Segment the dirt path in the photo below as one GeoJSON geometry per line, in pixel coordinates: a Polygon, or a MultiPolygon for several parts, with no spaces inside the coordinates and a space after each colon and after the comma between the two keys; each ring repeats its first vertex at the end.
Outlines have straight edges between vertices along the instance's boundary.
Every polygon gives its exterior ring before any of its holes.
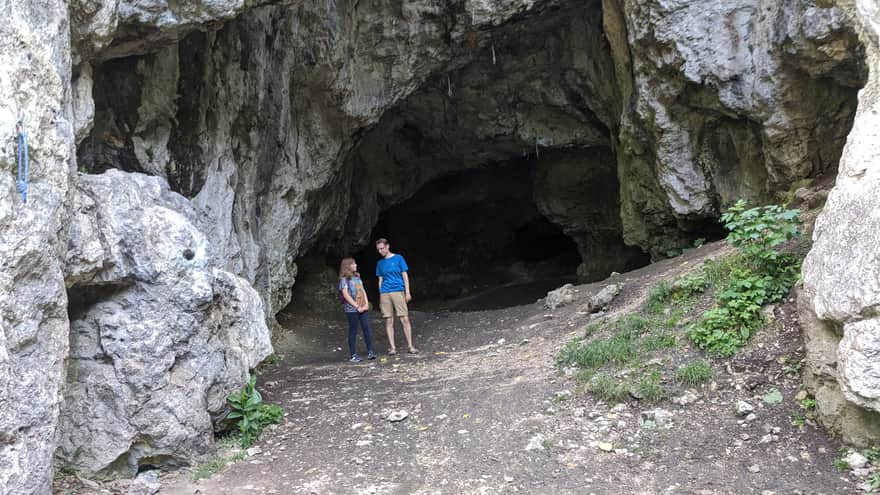
{"type": "MultiPolygon", "coordinates": [[[[263,435],[258,452],[206,480],[192,482],[186,471],[163,477],[161,494],[253,494],[443,493],[652,494],[659,493],[740,494],[857,494],[856,485],[832,467],[838,446],[813,427],[795,428],[789,418],[799,380],[779,373],[781,356],[798,353],[800,345],[796,327],[756,341],[753,348],[717,371],[713,384],[699,391],[697,401],[683,406],[667,401],[642,409],[637,402],[612,406],[575,393],[575,381],[557,370],[553,357],[591,318],[577,307],[604,283],[579,287],[576,302],[549,313],[538,304],[483,312],[414,314],[414,328],[422,355],[387,357],[383,352],[387,347],[379,321],[372,322],[382,359],[354,365],[344,361],[342,317],[338,321],[302,320],[296,334],[278,346],[285,358],[260,376],[265,401],[283,405],[286,422],[263,435]],[[784,393],[784,403],[766,408],[757,397],[763,389],[754,385],[771,383],[784,393]],[[733,414],[734,403],[743,398],[756,407],[756,419],[749,422],[733,414]],[[645,423],[641,414],[660,408],[672,415],[670,420],[645,423]],[[409,417],[396,423],[386,419],[393,411],[406,411],[409,417]]],[[[721,248],[711,247],[616,278],[625,288],[613,305],[618,310],[636,304],[654,279],[669,276],[721,248]]]]}

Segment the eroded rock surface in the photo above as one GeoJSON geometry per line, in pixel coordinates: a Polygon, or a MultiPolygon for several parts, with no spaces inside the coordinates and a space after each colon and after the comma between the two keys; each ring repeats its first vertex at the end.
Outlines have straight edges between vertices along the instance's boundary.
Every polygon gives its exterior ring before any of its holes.
{"type": "Polygon", "coordinates": [[[48,494],[51,490],[52,462],[64,377],[64,362],[68,346],[68,325],[62,268],[65,246],[64,238],[66,202],[70,170],[75,162],[70,93],[70,53],[66,2],[50,0],[43,2],[0,2],[5,17],[0,29],[0,109],[0,286],[0,495],[48,494]],[[28,134],[30,166],[27,204],[16,189],[16,123],[20,120],[28,134]]]}
{"type": "Polygon", "coordinates": [[[70,298],[70,351],[58,456],[66,467],[87,472],[110,471],[128,475],[136,474],[142,461],[155,465],[183,464],[206,453],[213,442],[213,420],[222,419],[227,395],[240,389],[247,382],[248,372],[272,352],[269,332],[263,319],[262,300],[243,279],[217,268],[209,240],[195,227],[195,210],[185,198],[169,190],[166,182],[160,178],[112,170],[100,175],[82,175],[78,178],[66,269],[70,298]]]}
{"type": "Polygon", "coordinates": [[[880,238],[880,154],[876,144],[880,135],[880,78],[876,72],[880,67],[880,23],[880,4],[873,0],[846,2],[861,26],[861,37],[866,48],[870,77],[859,95],[858,112],[844,150],[836,183],[816,224],[813,247],[803,264],[804,291],[800,314],[802,320],[810,322],[806,329],[808,357],[807,381],[816,395],[821,420],[851,442],[865,445],[880,440],[880,362],[877,358],[880,333],[880,254],[877,248],[880,238]]]}
{"type": "Polygon", "coordinates": [[[529,160],[543,171],[535,189],[539,197],[555,178],[571,178],[567,194],[539,199],[542,212],[575,240],[584,262],[578,273],[590,280],[627,267],[644,249],[656,257],[686,246],[714,225],[721,206],[741,197],[763,200],[797,180],[833,170],[855,108],[855,91],[863,79],[859,41],[839,8],[818,2],[766,5],[756,0],[722,3],[595,0],[588,2],[472,2],[444,5],[416,1],[399,10],[383,4],[274,5],[254,8],[216,30],[193,32],[174,44],[142,56],[140,50],[113,51],[94,59],[96,128],[79,148],[79,159],[91,170],[123,168],[167,177],[172,188],[195,201],[230,270],[253,283],[264,299],[269,318],[286,305],[297,274],[296,259],[311,250],[345,253],[364,247],[382,211],[409,198],[431,180],[464,169],[529,160]]]}
{"type": "MultiPolygon", "coordinates": [[[[31,202],[20,204],[11,174],[0,174],[0,339],[0,375],[11,377],[0,386],[0,480],[14,493],[46,492],[64,382],[70,410],[60,431],[63,461],[87,470],[133,471],[141,459],[174,460],[201,453],[210,442],[211,414],[219,413],[223,398],[269,350],[260,310],[271,320],[288,302],[304,253],[351,251],[365,245],[381,213],[444,174],[499,164],[513,167],[525,161],[537,171],[533,193],[538,211],[576,242],[583,277],[603,276],[645,250],[655,257],[688,244],[715,223],[720,207],[740,196],[761,200],[799,180],[834,170],[855,109],[855,91],[864,81],[861,47],[846,13],[855,10],[848,2],[739,0],[727,2],[633,0],[461,2],[274,2],[239,0],[176,2],[76,0],[3,4],[8,17],[0,29],[0,91],[11,97],[0,103],[0,129],[12,129],[20,117],[31,134],[31,202]],[[106,418],[93,432],[75,418],[98,411],[106,418]],[[113,172],[74,179],[76,168],[95,173],[113,169],[154,175],[153,179],[113,172]],[[85,439],[103,438],[113,446],[102,451],[85,439]],[[64,379],[69,337],[73,343],[69,378],[64,379]],[[152,399],[157,388],[168,391],[164,400],[152,399]],[[64,280],[75,302],[68,306],[64,280]],[[105,395],[97,408],[83,406],[105,395]]],[[[806,272],[819,317],[846,326],[877,317],[875,257],[870,256],[877,208],[863,192],[875,188],[872,117],[876,75],[871,77],[848,156],[806,272]],[[868,229],[855,237],[840,229],[861,222],[868,229]],[[858,222],[832,212],[859,210],[858,222]]],[[[861,40],[876,52],[876,3],[856,2],[867,24],[861,40]]],[[[10,134],[0,142],[2,170],[14,170],[14,142],[10,134]]],[[[856,402],[866,389],[851,382],[843,390],[856,402]]],[[[855,359],[849,377],[869,375],[855,359]]]]}

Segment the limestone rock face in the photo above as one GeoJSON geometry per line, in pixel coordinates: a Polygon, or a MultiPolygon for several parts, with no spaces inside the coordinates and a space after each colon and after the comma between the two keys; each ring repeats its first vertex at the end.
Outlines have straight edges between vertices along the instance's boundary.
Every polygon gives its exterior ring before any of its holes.
{"type": "Polygon", "coordinates": [[[265,3],[270,0],[202,0],[179,2],[171,2],[156,0],[75,0],[70,3],[70,15],[73,22],[71,33],[74,47],[82,58],[111,58],[129,54],[151,52],[161,45],[177,40],[191,30],[230,19],[247,9],[265,3]]]}
{"type": "Polygon", "coordinates": [[[820,417],[827,424],[834,426],[848,439],[865,444],[880,438],[880,365],[877,358],[880,329],[880,255],[877,248],[880,238],[880,160],[880,152],[876,145],[880,136],[880,78],[877,74],[880,64],[879,24],[880,6],[875,0],[861,0],[845,3],[861,26],[861,38],[866,48],[870,77],[859,95],[858,111],[844,150],[836,183],[816,224],[813,247],[804,262],[803,273],[806,300],[800,312],[802,320],[813,318],[818,325],[837,331],[815,347],[814,354],[825,358],[808,360],[808,371],[814,382],[822,382],[828,400],[817,394],[820,417]],[[841,408],[856,411],[847,415],[855,419],[842,422],[841,408]],[[830,374],[836,382],[827,379],[830,374]],[[842,404],[834,408],[829,404],[842,404]]]}
{"type": "MultiPolygon", "coordinates": [[[[225,395],[243,384],[245,372],[270,351],[260,311],[270,319],[288,303],[303,254],[350,251],[366,244],[380,214],[445,174],[503,164],[512,168],[526,160],[534,173],[531,199],[540,213],[576,242],[585,278],[608,272],[644,250],[656,256],[686,244],[716,218],[721,206],[739,197],[762,199],[800,179],[834,169],[855,109],[854,95],[864,78],[861,47],[847,15],[855,7],[826,1],[573,0],[289,2],[242,0],[25,1],[3,4],[6,17],[0,31],[0,105],[0,166],[14,171],[14,123],[21,117],[31,136],[31,187],[28,205],[20,202],[11,173],[0,176],[0,376],[10,377],[0,384],[0,483],[13,493],[47,493],[56,438],[60,438],[59,459],[78,469],[132,472],[142,459],[173,462],[204,452],[225,395]],[[61,429],[56,428],[64,383],[67,403],[61,429]]],[[[878,316],[875,243],[877,204],[864,191],[876,189],[872,117],[876,76],[871,77],[845,164],[804,273],[820,319],[858,326],[846,349],[870,342],[867,323],[878,316]],[[857,222],[837,211],[860,209],[857,222]],[[846,225],[866,225],[850,238],[846,225]]],[[[871,408],[870,388],[856,383],[872,374],[870,360],[855,355],[846,362],[843,393],[871,408]]],[[[876,62],[876,2],[860,0],[859,12],[868,22],[861,39],[876,62]]]]}
{"type": "Polygon", "coordinates": [[[681,239],[704,219],[716,217],[720,207],[741,198],[767,200],[774,190],[785,190],[793,181],[834,168],[854,111],[854,89],[861,85],[860,48],[855,34],[840,9],[823,1],[769,2],[754,0],[715,2],[636,0],[608,0],[604,2],[607,33],[619,72],[631,78],[623,87],[619,155],[623,229],[626,241],[658,253],[682,245],[681,239]]]}
{"type": "Polygon", "coordinates": [[[210,245],[205,236],[194,226],[195,210],[185,198],[170,191],[163,179],[113,170],[100,175],[79,176],[66,267],[70,298],[71,329],[65,402],[61,420],[58,456],[64,466],[88,472],[109,471],[130,475],[137,473],[139,461],[148,457],[153,464],[184,463],[206,453],[213,442],[213,419],[218,420],[225,408],[227,395],[240,389],[247,382],[247,373],[272,352],[269,333],[263,318],[262,300],[243,279],[217,268],[210,245]]]}
{"type": "Polygon", "coordinates": [[[155,6],[127,5],[134,23],[166,40],[146,52],[99,12],[83,17],[81,50],[93,67],[95,128],[79,146],[79,160],[91,171],[118,168],[167,177],[172,188],[194,201],[229,270],[251,282],[263,297],[269,318],[286,305],[298,271],[296,259],[313,249],[348,253],[365,245],[381,211],[408,198],[428,182],[449,172],[528,158],[539,163],[554,152],[565,152],[569,175],[578,166],[579,188],[616,191],[613,208],[597,209],[575,191],[574,202],[542,200],[542,209],[576,241],[583,257],[592,260],[624,253],[609,265],[581,265],[580,274],[587,278],[619,268],[638,251],[625,251],[623,241],[658,256],[688,244],[717,218],[720,207],[740,197],[766,199],[795,180],[833,169],[854,111],[855,91],[863,79],[858,39],[839,8],[812,1],[767,5],[757,0],[717,2],[634,0],[595,0],[587,2],[472,2],[462,8],[419,1],[397,10],[386,4],[266,5],[240,13],[237,2],[195,2],[192,12],[174,13],[155,6]],[[590,208],[607,216],[600,225],[576,216],[590,208]],[[206,30],[210,11],[220,20],[235,18],[219,28],[206,30]]]}
{"type": "Polygon", "coordinates": [[[68,346],[68,325],[62,265],[64,254],[65,207],[69,186],[69,173],[75,162],[70,91],[70,53],[67,2],[49,0],[44,2],[0,2],[5,17],[0,27],[0,118],[0,265],[0,438],[0,495],[51,494],[52,461],[64,379],[64,361],[68,346]],[[28,135],[30,166],[28,197],[26,205],[16,189],[16,124],[20,119],[28,135]]]}
{"type": "MultiPolygon", "coordinates": [[[[425,181],[447,171],[431,161],[398,175],[393,162],[374,163],[369,169],[356,167],[353,149],[367,130],[376,125],[385,112],[401,103],[433,77],[479,56],[488,57],[491,35],[486,29],[539,14],[547,2],[504,2],[498,5],[474,5],[467,13],[427,2],[410,2],[401,10],[384,4],[362,5],[352,14],[349,4],[270,6],[254,9],[216,31],[191,33],[172,48],[145,56],[111,60],[94,67],[96,125],[90,136],[80,145],[79,156],[91,171],[115,167],[166,176],[173,189],[192,199],[199,210],[208,236],[218,240],[218,257],[226,262],[225,268],[251,282],[263,297],[270,318],[288,303],[297,272],[295,260],[321,241],[362,246],[381,208],[410,196],[425,181]],[[366,200],[355,209],[364,216],[347,219],[353,198],[366,200]]],[[[591,128],[575,132],[586,142],[595,142],[596,131],[591,128]]],[[[518,139],[505,157],[519,156],[523,145],[518,139]]],[[[531,148],[535,135],[522,130],[531,148]]],[[[468,164],[454,163],[454,170],[468,164]]]]}

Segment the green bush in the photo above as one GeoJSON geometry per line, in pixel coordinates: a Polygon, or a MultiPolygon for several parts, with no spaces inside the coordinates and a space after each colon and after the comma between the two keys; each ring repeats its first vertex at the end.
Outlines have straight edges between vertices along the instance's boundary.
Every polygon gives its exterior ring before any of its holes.
{"type": "Polygon", "coordinates": [[[247,385],[238,393],[232,394],[226,397],[232,411],[225,418],[229,420],[236,420],[241,447],[248,448],[256,441],[264,427],[270,424],[280,422],[283,416],[283,410],[277,405],[264,404],[260,393],[255,389],[256,376],[250,376],[247,385]]]}
{"type": "Polygon", "coordinates": [[[800,222],[797,210],[787,210],[779,205],[771,205],[746,209],[746,202],[741,199],[725,213],[720,218],[730,232],[727,240],[741,251],[756,271],[777,278],[791,271],[792,259],[776,250],[778,246],[798,235],[800,222]]]}
{"type": "Polygon", "coordinates": [[[760,310],[762,305],[777,301],[785,295],[797,278],[798,263],[792,256],[781,253],[775,249],[798,234],[799,219],[797,210],[784,210],[781,206],[775,205],[746,209],[744,201],[740,200],[721,217],[729,231],[728,241],[740,250],[739,259],[723,265],[717,262],[707,264],[704,272],[707,285],[719,287],[716,295],[718,305],[705,313],[701,319],[689,329],[688,335],[697,346],[725,356],[731,355],[744,345],[760,322],[760,310]]]}

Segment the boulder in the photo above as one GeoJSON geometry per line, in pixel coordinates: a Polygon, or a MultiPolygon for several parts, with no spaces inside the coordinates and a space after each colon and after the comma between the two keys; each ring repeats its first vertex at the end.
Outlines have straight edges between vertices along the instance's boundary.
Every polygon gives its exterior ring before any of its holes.
{"type": "Polygon", "coordinates": [[[67,380],[57,454],[59,465],[79,471],[134,475],[144,458],[152,465],[185,464],[209,452],[215,427],[226,409],[226,396],[240,389],[247,381],[249,371],[272,352],[269,330],[265,325],[260,297],[243,279],[218,268],[209,240],[196,228],[195,211],[185,198],[170,191],[164,179],[110,170],[102,175],[79,175],[66,264],[71,324],[67,380]]]}

